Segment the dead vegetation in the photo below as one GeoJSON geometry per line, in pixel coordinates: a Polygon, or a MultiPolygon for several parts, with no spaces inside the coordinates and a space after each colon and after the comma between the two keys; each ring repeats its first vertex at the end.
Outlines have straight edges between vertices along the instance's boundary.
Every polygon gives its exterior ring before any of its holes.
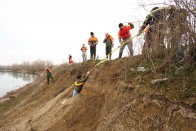
{"type": "Polygon", "coordinates": [[[55,81],[47,87],[45,74],[40,75],[35,82],[7,96],[7,99],[10,95],[14,98],[0,104],[0,130],[47,130],[51,131],[70,130],[132,130],[187,130],[192,131],[196,130],[196,98],[196,90],[195,86],[196,82],[195,53],[195,24],[194,9],[191,3],[184,3],[176,0],[176,8],[185,8],[188,12],[186,23],[187,27],[185,31],[182,35],[173,35],[179,33],[178,29],[172,33],[165,33],[164,41],[172,48],[166,48],[157,52],[147,51],[145,55],[135,56],[131,58],[124,58],[113,61],[108,61],[93,69],[91,74],[83,90],[79,96],[71,97],[72,91],[71,87],[74,82],[76,74],[79,72],[85,73],[97,64],[90,61],[80,64],[68,65],[62,65],[54,69],[54,73],[55,81]],[[183,57],[176,59],[176,49],[176,39],[180,40],[179,44],[183,47],[183,57]],[[156,84],[150,83],[156,79],[156,84]],[[179,37],[174,39],[175,36],[179,37]]]}

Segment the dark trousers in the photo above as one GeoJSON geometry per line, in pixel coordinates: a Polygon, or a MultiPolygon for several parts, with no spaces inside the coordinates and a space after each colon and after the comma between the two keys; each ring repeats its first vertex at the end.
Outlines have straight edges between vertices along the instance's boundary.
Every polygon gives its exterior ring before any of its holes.
{"type": "Polygon", "coordinates": [[[47,84],[49,85],[50,78],[51,78],[53,82],[53,77],[51,73],[48,73],[47,76],[47,84]]]}
{"type": "Polygon", "coordinates": [[[110,54],[112,50],[112,45],[106,45],[106,57],[108,59],[108,55],[109,55],[109,59],[111,59],[111,56],[112,54],[110,54]],[[110,55],[109,54],[110,54],[110,55]]]}
{"type": "Polygon", "coordinates": [[[95,60],[96,56],[96,45],[91,45],[93,46],[90,46],[91,60],[95,60]]]}

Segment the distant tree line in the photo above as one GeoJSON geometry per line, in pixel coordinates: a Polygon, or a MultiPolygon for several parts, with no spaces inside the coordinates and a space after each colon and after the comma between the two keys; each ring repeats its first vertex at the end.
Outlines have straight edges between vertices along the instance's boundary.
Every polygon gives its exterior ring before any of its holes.
{"type": "Polygon", "coordinates": [[[11,65],[7,66],[0,66],[0,69],[3,70],[9,70],[13,72],[29,73],[37,73],[44,70],[47,66],[54,66],[53,62],[52,62],[48,60],[47,61],[41,60],[37,60],[32,62],[27,61],[23,61],[21,64],[15,63],[11,65]]]}

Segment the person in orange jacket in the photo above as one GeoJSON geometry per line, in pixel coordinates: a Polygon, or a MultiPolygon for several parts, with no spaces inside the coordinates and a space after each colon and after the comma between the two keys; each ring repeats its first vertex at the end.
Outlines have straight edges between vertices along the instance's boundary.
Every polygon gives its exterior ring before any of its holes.
{"type": "Polygon", "coordinates": [[[91,37],[88,39],[88,43],[90,46],[90,48],[91,60],[95,60],[96,56],[96,46],[98,43],[98,39],[95,37],[93,32],[90,33],[91,37]]]}
{"type": "Polygon", "coordinates": [[[127,27],[126,25],[125,27],[121,22],[119,25],[120,31],[119,29],[118,35],[119,41],[121,45],[120,47],[119,58],[121,58],[123,53],[123,51],[126,45],[127,45],[129,50],[130,56],[133,56],[133,48],[132,50],[133,45],[132,43],[130,30],[134,28],[134,25],[132,23],[128,23],[127,27]]]}
{"type": "Polygon", "coordinates": [[[84,43],[81,48],[82,54],[83,62],[87,60],[87,53],[86,55],[87,48],[84,43]]]}
{"type": "Polygon", "coordinates": [[[113,45],[114,47],[113,42],[114,40],[112,36],[111,36],[107,33],[105,34],[105,38],[103,42],[104,43],[106,43],[106,57],[108,60],[108,56],[109,54],[109,59],[111,59],[111,55],[113,55],[111,53],[113,45]]]}

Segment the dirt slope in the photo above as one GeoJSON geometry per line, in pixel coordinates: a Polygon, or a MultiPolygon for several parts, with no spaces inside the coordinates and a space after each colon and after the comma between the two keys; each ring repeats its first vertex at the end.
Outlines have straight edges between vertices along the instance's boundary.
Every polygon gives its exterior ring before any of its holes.
{"type": "Polygon", "coordinates": [[[196,130],[196,112],[192,106],[182,103],[169,100],[166,96],[165,90],[158,88],[150,88],[149,83],[143,76],[148,76],[150,80],[158,76],[149,77],[150,73],[148,72],[134,75],[129,79],[127,72],[133,65],[133,63],[138,63],[138,58],[124,58],[113,61],[108,61],[102,64],[93,70],[81,94],[75,97],[71,97],[72,91],[71,85],[74,83],[75,77],[78,71],[86,72],[96,64],[91,62],[69,66],[60,66],[54,69],[55,82],[49,86],[46,86],[45,75],[40,76],[35,82],[7,96],[13,98],[6,102],[13,104],[10,108],[4,110],[0,108],[1,113],[0,122],[0,130],[18,130],[22,131],[43,130],[55,131],[92,130],[121,130],[125,131],[136,130],[145,130],[149,131],[156,130],[185,130],[189,131],[196,130]]]}

